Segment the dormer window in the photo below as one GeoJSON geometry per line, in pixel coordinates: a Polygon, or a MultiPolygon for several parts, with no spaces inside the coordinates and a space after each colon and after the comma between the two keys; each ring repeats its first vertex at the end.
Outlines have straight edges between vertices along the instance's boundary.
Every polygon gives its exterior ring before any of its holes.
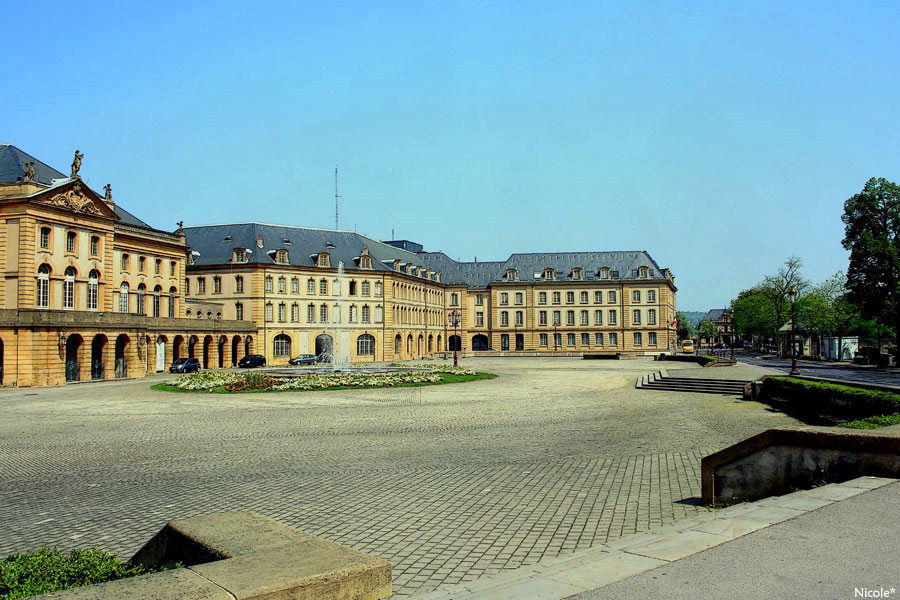
{"type": "Polygon", "coordinates": [[[608,279],[610,276],[610,270],[607,268],[601,268],[598,273],[599,278],[602,279],[608,279]]]}
{"type": "Polygon", "coordinates": [[[619,271],[617,270],[612,270],[610,274],[611,278],[616,279],[620,278],[619,277],[619,271]]]}
{"type": "Polygon", "coordinates": [[[393,265],[394,271],[400,272],[401,268],[401,263],[400,259],[395,259],[393,265]]]}
{"type": "Polygon", "coordinates": [[[548,280],[555,280],[556,278],[556,274],[554,269],[548,267],[543,270],[543,279],[548,280]]]}
{"type": "Polygon", "coordinates": [[[358,263],[361,269],[372,269],[372,258],[369,253],[368,246],[364,245],[361,252],[358,263]]]}
{"type": "Polygon", "coordinates": [[[289,264],[289,255],[288,250],[284,249],[280,249],[276,251],[275,262],[282,264],[289,264]]]}
{"type": "Polygon", "coordinates": [[[518,279],[518,271],[515,269],[511,268],[506,270],[506,279],[509,281],[517,281],[518,279]]]}
{"type": "Polygon", "coordinates": [[[246,249],[242,248],[235,248],[233,251],[233,255],[232,262],[241,263],[247,262],[247,253],[246,249]]]}
{"type": "Polygon", "coordinates": [[[639,271],[639,277],[644,278],[646,278],[648,275],[648,269],[646,268],[641,268],[639,271]]]}
{"type": "Polygon", "coordinates": [[[572,269],[572,279],[575,280],[582,280],[583,278],[583,271],[581,267],[576,267],[572,269]]]}
{"type": "Polygon", "coordinates": [[[317,257],[317,261],[316,262],[317,266],[322,267],[330,267],[330,254],[327,252],[320,252],[317,257]]]}

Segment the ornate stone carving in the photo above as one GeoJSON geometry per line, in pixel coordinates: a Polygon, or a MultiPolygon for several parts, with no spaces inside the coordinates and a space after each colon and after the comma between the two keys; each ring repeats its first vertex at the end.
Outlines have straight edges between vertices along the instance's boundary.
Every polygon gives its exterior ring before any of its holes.
{"type": "Polygon", "coordinates": [[[32,161],[24,164],[24,182],[30,182],[34,181],[35,174],[34,161],[32,161]]]}
{"type": "Polygon", "coordinates": [[[81,153],[76,149],[72,165],[71,166],[71,178],[80,178],[80,175],[78,173],[80,169],[84,155],[85,154],[81,153]]]}
{"type": "Polygon", "coordinates": [[[90,198],[85,196],[81,190],[81,185],[77,184],[67,191],[57,194],[45,202],[51,205],[64,207],[77,212],[99,215],[103,213],[95,206],[90,198]]]}

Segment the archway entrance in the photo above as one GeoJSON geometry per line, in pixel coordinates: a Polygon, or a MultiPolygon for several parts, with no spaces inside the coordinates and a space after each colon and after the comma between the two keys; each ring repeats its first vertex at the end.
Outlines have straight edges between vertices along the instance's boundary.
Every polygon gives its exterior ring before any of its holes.
{"type": "Polygon", "coordinates": [[[210,349],[213,342],[213,338],[210,334],[204,337],[203,348],[203,368],[208,369],[209,367],[210,349]]]}
{"type": "Polygon", "coordinates": [[[91,378],[96,380],[105,378],[105,369],[104,354],[108,340],[107,336],[103,334],[98,334],[92,339],[91,350],[91,378]]]}
{"type": "Polygon", "coordinates": [[[448,336],[448,351],[461,351],[461,343],[460,336],[456,335],[448,336]]]}
{"type": "Polygon", "coordinates": [[[182,348],[184,341],[184,337],[180,335],[176,335],[173,340],[173,362],[177,359],[181,357],[182,348]]]}
{"type": "Polygon", "coordinates": [[[232,340],[232,357],[231,355],[232,362],[232,366],[236,366],[238,361],[240,357],[239,354],[241,346],[241,336],[234,336],[232,340]]]}
{"type": "Polygon", "coordinates": [[[333,359],[333,337],[327,334],[321,334],[315,338],[315,354],[324,362],[331,362],[333,359]]]}
{"type": "Polygon", "coordinates": [[[0,385],[4,384],[3,383],[3,378],[4,356],[4,348],[2,339],[0,339],[0,385]]]}
{"type": "Polygon", "coordinates": [[[244,355],[246,356],[251,354],[253,349],[253,340],[252,336],[247,336],[244,343],[244,355]]]}
{"type": "Polygon", "coordinates": [[[472,339],[472,351],[485,351],[489,349],[489,344],[487,336],[483,334],[477,334],[472,339]]]}
{"type": "Polygon", "coordinates": [[[227,336],[220,336],[218,344],[218,367],[223,369],[224,365],[224,357],[227,340],[227,336]]]}
{"type": "Polygon", "coordinates": [[[196,335],[190,335],[188,342],[188,358],[195,358],[195,349],[196,345],[199,340],[196,335]]]}
{"type": "Polygon", "coordinates": [[[130,342],[130,338],[125,334],[121,334],[116,338],[115,349],[115,378],[122,378],[127,377],[127,370],[126,349],[130,342]]]}
{"type": "Polygon", "coordinates": [[[80,380],[79,351],[83,342],[83,338],[77,334],[72,334],[67,337],[66,344],[65,373],[66,381],[76,381],[80,380]]]}
{"type": "Polygon", "coordinates": [[[156,341],[155,348],[156,346],[156,365],[155,363],[156,372],[164,372],[166,367],[165,361],[167,337],[163,336],[159,336],[156,341]]]}

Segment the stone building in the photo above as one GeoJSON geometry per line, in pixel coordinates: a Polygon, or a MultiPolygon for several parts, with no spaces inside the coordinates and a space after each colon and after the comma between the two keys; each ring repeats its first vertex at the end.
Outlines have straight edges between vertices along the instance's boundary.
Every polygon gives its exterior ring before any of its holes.
{"type": "Polygon", "coordinates": [[[83,155],[76,152],[70,175],[66,175],[9,144],[0,144],[0,263],[6,266],[0,285],[0,385],[50,385],[70,381],[144,376],[148,372],[163,371],[175,357],[198,354],[208,366],[231,363],[230,340],[240,337],[244,353],[256,332],[254,323],[179,318],[185,298],[181,286],[185,276],[186,249],[183,229],[170,232],[155,229],[114,202],[109,185],[101,197],[79,177],[83,155]]]}
{"type": "Polygon", "coordinates": [[[723,342],[731,343],[734,333],[734,329],[729,309],[713,309],[708,311],[698,324],[698,330],[702,323],[706,321],[713,323],[715,325],[718,332],[714,340],[706,340],[709,342],[723,342]]]}
{"type": "Polygon", "coordinates": [[[646,251],[516,254],[501,262],[458,262],[441,253],[424,252],[421,245],[404,240],[381,242],[356,232],[248,223],[185,228],[191,256],[185,293],[192,299],[220,302],[226,319],[251,319],[259,325],[258,338],[270,363],[279,364],[298,354],[331,354],[352,362],[419,358],[458,349],[468,353],[514,354],[655,353],[674,351],[675,284],[671,272],[658,266],[646,251]]]}

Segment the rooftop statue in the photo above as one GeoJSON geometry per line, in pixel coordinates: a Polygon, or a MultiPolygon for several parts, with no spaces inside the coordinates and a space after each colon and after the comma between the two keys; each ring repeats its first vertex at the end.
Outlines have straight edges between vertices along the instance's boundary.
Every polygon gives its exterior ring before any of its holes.
{"type": "Polygon", "coordinates": [[[110,204],[113,202],[111,188],[111,184],[107,184],[103,189],[105,193],[104,198],[105,202],[110,204]]]}
{"type": "Polygon", "coordinates": [[[76,149],[73,161],[71,168],[72,169],[70,177],[73,178],[80,178],[80,175],[78,173],[81,167],[82,161],[85,154],[81,153],[76,149]]]}
{"type": "Polygon", "coordinates": [[[32,161],[24,164],[24,181],[29,182],[34,181],[35,174],[34,161],[32,161]]]}

